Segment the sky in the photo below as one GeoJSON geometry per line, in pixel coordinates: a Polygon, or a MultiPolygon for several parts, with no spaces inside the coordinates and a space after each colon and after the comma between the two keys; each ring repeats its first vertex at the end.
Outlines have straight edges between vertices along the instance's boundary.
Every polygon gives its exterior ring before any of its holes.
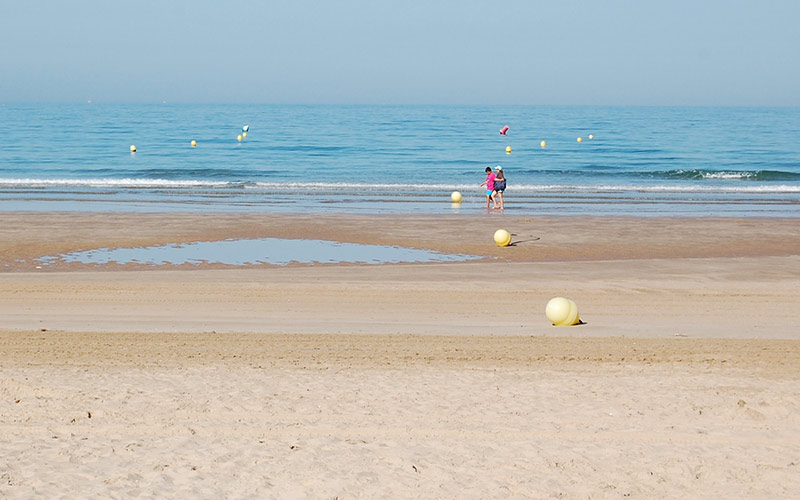
{"type": "Polygon", "coordinates": [[[559,0],[426,0],[422,1],[352,0],[214,1],[0,0],[0,102],[124,102],[372,104],[800,106],[800,1],[634,0],[579,1],[559,0]]]}

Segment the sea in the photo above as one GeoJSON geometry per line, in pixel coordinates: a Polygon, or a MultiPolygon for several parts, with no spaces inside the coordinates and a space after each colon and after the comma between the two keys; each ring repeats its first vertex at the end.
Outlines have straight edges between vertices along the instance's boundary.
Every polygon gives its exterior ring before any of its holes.
{"type": "Polygon", "coordinates": [[[485,214],[484,168],[502,166],[507,178],[504,215],[695,216],[734,217],[800,217],[800,108],[722,107],[483,106],[393,105],[180,104],[172,103],[122,104],[86,102],[66,104],[0,103],[0,211],[249,212],[274,213],[417,214],[485,214]],[[461,204],[450,201],[454,190],[463,195],[461,204]]]}

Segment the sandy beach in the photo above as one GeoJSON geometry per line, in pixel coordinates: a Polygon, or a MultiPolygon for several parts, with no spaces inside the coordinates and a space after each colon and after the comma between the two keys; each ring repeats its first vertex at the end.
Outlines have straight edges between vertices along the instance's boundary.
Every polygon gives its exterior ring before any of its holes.
{"type": "Polygon", "coordinates": [[[0,495],[9,498],[612,498],[791,498],[800,488],[800,227],[797,219],[525,217],[502,214],[474,216],[370,216],[234,214],[0,213],[0,495]],[[268,265],[242,267],[208,264],[172,266],[79,264],[36,259],[87,249],[263,237],[302,238],[408,247],[479,256],[479,260],[455,263],[268,265]],[[548,324],[543,308],[552,296],[566,296],[577,302],[584,325],[560,328],[548,324]],[[514,246],[497,248],[491,234],[500,226],[514,234],[514,246]]]}

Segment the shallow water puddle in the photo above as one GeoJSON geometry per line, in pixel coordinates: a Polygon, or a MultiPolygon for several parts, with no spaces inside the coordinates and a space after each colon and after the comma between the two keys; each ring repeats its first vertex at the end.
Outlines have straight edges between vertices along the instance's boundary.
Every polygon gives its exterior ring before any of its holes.
{"type": "Polygon", "coordinates": [[[163,265],[199,264],[254,265],[261,264],[284,265],[291,263],[359,263],[374,264],[397,263],[446,262],[464,261],[481,258],[477,256],[439,253],[434,251],[382,245],[371,245],[304,239],[263,238],[259,239],[233,239],[218,241],[185,243],[133,248],[104,248],[63,254],[57,257],[48,256],[37,259],[46,265],[54,261],[89,264],[140,264],[163,265]]]}

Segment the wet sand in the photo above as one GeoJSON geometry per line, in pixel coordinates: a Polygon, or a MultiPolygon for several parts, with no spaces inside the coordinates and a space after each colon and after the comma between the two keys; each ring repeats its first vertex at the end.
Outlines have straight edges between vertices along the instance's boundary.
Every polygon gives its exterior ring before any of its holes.
{"type": "MultiPolygon", "coordinates": [[[[446,253],[479,255],[511,262],[605,261],[612,260],[756,257],[777,257],[796,256],[800,251],[800,218],[643,218],[621,217],[520,217],[495,212],[480,216],[439,215],[435,216],[394,216],[249,214],[53,213],[0,213],[0,271],[34,271],[36,264],[30,258],[104,247],[140,247],[160,244],[245,238],[299,238],[400,246],[435,250],[446,253]],[[492,234],[501,227],[513,234],[513,247],[500,248],[493,243],[492,234]]],[[[63,266],[51,264],[50,271],[63,270],[63,266]]]]}

